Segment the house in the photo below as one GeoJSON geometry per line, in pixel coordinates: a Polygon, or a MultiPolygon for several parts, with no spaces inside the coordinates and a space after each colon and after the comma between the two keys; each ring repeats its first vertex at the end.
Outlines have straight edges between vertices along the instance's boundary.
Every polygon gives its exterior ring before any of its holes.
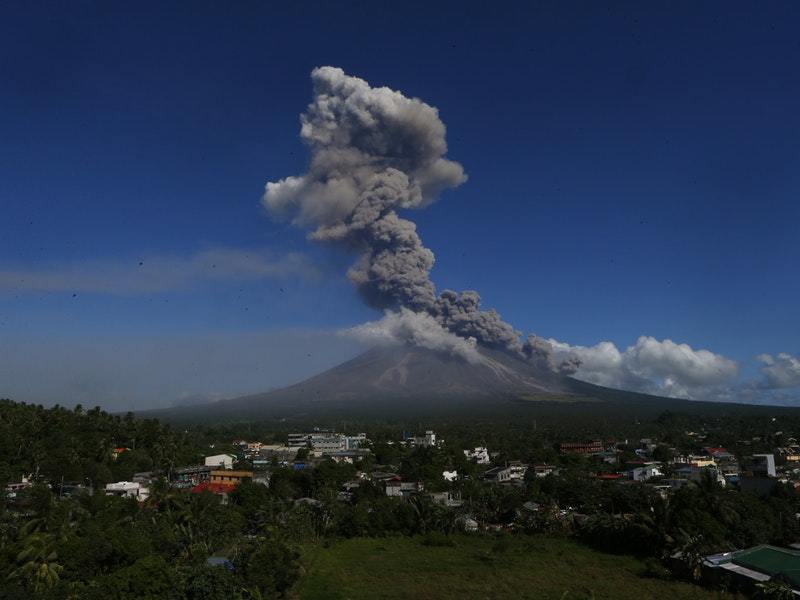
{"type": "Polygon", "coordinates": [[[231,470],[213,470],[210,474],[210,484],[237,486],[244,480],[247,479],[252,480],[254,472],[250,471],[239,470],[235,471],[231,470]]]}
{"type": "Polygon", "coordinates": [[[659,477],[663,475],[657,463],[650,463],[635,467],[629,470],[628,473],[629,478],[633,481],[646,481],[654,477],[659,477]]]}
{"type": "MultiPolygon", "coordinates": [[[[414,446],[427,448],[437,446],[437,441],[436,436],[433,430],[427,430],[424,436],[420,436],[414,437],[412,442],[414,446]]],[[[438,442],[441,443],[441,440],[438,442]]]]}
{"type": "Polygon", "coordinates": [[[458,477],[458,473],[456,469],[451,471],[446,470],[442,472],[442,476],[445,481],[451,482],[455,481],[458,477]]]}
{"type": "Polygon", "coordinates": [[[472,450],[463,450],[464,455],[469,459],[473,460],[478,464],[490,464],[490,458],[488,449],[485,447],[476,447],[472,450]]]}
{"type": "Polygon", "coordinates": [[[191,493],[200,493],[204,491],[208,491],[215,494],[222,495],[224,500],[228,493],[234,490],[240,483],[246,479],[253,480],[253,471],[212,470],[209,479],[197,485],[191,489],[191,493]]]}
{"type": "Polygon", "coordinates": [[[690,480],[696,483],[700,483],[704,477],[710,477],[718,483],[723,486],[727,485],[727,480],[721,471],[717,468],[715,464],[711,466],[699,466],[693,463],[683,464],[685,463],[676,463],[676,467],[674,470],[674,474],[677,478],[690,480]]]}
{"type": "Polygon", "coordinates": [[[680,461],[686,464],[693,465],[698,468],[711,467],[716,467],[716,462],[714,458],[710,456],[702,455],[690,455],[684,459],[680,461]]]}
{"type": "Polygon", "coordinates": [[[425,490],[422,481],[406,482],[397,477],[398,478],[391,479],[385,482],[385,491],[387,496],[394,497],[400,497],[407,498],[412,495],[425,490]]]}
{"type": "Polygon", "coordinates": [[[484,478],[488,481],[499,483],[514,483],[523,481],[527,470],[527,466],[517,461],[509,462],[503,467],[495,467],[484,472],[484,478]]]}
{"type": "Polygon", "coordinates": [[[288,435],[287,445],[291,448],[299,448],[310,447],[317,457],[327,453],[356,450],[365,444],[367,440],[366,433],[360,433],[353,435],[348,435],[335,432],[331,430],[315,430],[314,432],[306,433],[292,433],[288,435]]]}
{"type": "Polygon", "coordinates": [[[231,454],[219,454],[205,457],[204,462],[205,465],[215,467],[227,469],[232,469],[237,457],[231,454]]]}
{"type": "Polygon", "coordinates": [[[545,477],[551,474],[557,473],[558,468],[552,465],[544,464],[537,464],[533,465],[534,475],[537,477],[545,477]]]}
{"type": "Polygon", "coordinates": [[[121,482],[110,483],[105,486],[105,495],[110,496],[112,495],[127,498],[133,498],[139,502],[146,500],[149,496],[149,488],[145,485],[139,482],[119,481],[121,482]]]}
{"type": "Polygon", "coordinates": [[[800,551],[791,549],[767,545],[760,545],[747,549],[707,556],[703,562],[704,572],[713,579],[720,581],[732,581],[751,591],[755,591],[757,584],[773,580],[783,581],[790,586],[795,596],[800,595],[800,551]]]}
{"type": "Polygon", "coordinates": [[[8,499],[12,499],[16,498],[17,494],[27,488],[33,485],[32,484],[27,477],[22,477],[20,482],[12,482],[7,484],[5,488],[6,496],[8,499]]]}

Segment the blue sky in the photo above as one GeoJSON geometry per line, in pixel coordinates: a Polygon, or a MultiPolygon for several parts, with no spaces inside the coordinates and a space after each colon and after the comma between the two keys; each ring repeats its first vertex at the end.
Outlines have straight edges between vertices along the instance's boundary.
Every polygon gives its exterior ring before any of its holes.
{"type": "Polygon", "coordinates": [[[643,334],[708,349],[738,362],[744,378],[756,372],[755,355],[800,354],[800,280],[797,276],[800,173],[800,44],[798,3],[614,3],[498,3],[473,7],[458,3],[305,3],[297,7],[259,3],[38,3],[10,2],[0,7],[0,276],[0,360],[6,394],[23,400],[99,403],[113,408],[165,404],[184,394],[228,395],[280,386],[352,355],[359,347],[330,333],[380,316],[360,302],[344,276],[353,256],[307,242],[304,231],[270,219],[259,204],[265,182],[304,172],[308,156],[298,137],[298,117],[311,99],[309,73],[314,66],[335,65],[375,86],[386,85],[437,107],[448,130],[449,157],[462,163],[470,180],[427,209],[408,215],[438,259],[432,275],[439,288],[474,289],[519,330],[587,347],[607,339],[623,350],[643,334]],[[174,362],[181,348],[205,348],[197,380],[174,362]],[[163,354],[155,366],[145,359],[154,346],[163,354]],[[233,376],[229,367],[239,352],[247,354],[233,376]],[[144,373],[155,381],[145,389],[136,383],[144,373]],[[277,365],[275,352],[294,358],[277,365]],[[208,358],[227,347],[225,360],[208,358]]]}

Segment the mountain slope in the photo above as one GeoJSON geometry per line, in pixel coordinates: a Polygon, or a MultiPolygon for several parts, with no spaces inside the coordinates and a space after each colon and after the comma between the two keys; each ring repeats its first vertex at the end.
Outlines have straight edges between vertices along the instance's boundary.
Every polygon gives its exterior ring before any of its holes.
{"type": "Polygon", "coordinates": [[[665,410],[704,411],[754,411],[754,407],[719,404],[660,397],[606,388],[537,369],[523,359],[502,351],[480,348],[481,362],[473,363],[447,353],[409,346],[374,348],[352,359],[299,383],[269,392],[218,401],[210,404],[145,412],[141,416],[150,416],[177,422],[216,422],[286,418],[315,419],[323,417],[376,418],[406,416],[419,417],[437,415],[448,418],[460,415],[480,416],[551,414],[574,420],[579,418],[589,422],[610,417],[625,419],[654,416],[665,410]]]}

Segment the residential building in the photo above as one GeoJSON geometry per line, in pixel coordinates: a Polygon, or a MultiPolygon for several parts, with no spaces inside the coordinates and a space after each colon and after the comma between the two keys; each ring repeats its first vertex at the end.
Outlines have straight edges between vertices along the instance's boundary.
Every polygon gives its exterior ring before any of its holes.
{"type": "Polygon", "coordinates": [[[469,459],[473,460],[478,464],[490,464],[490,457],[488,449],[485,447],[476,447],[472,450],[463,450],[464,455],[469,459]]]}
{"type": "Polygon", "coordinates": [[[402,481],[399,477],[385,482],[385,491],[387,496],[407,498],[412,495],[420,492],[424,490],[423,482],[419,481],[408,482],[402,481]]]}
{"type": "Polygon", "coordinates": [[[215,494],[222,495],[224,497],[245,479],[253,479],[253,472],[240,470],[239,471],[227,470],[212,470],[209,479],[193,487],[191,493],[199,493],[205,491],[209,491],[215,494]]]}
{"type": "Polygon", "coordinates": [[[633,481],[646,481],[652,478],[662,476],[663,474],[660,469],[660,465],[656,463],[650,463],[632,468],[628,471],[629,478],[633,481]]]}
{"type": "Polygon", "coordinates": [[[139,501],[145,501],[149,496],[149,488],[143,484],[138,482],[120,481],[121,482],[110,483],[105,486],[105,494],[129,498],[133,498],[139,501]]]}
{"type": "Polygon", "coordinates": [[[204,462],[205,465],[215,467],[227,469],[232,469],[237,457],[231,454],[219,454],[205,457],[204,462]]]}
{"type": "Polygon", "coordinates": [[[458,473],[456,469],[451,471],[446,470],[442,472],[442,476],[445,481],[451,482],[455,481],[458,477],[458,473]]]}
{"type": "Polygon", "coordinates": [[[677,478],[686,479],[700,484],[704,477],[710,477],[724,487],[728,483],[724,475],[715,465],[709,466],[699,466],[693,463],[676,463],[674,473],[677,478]]]}
{"type": "Polygon", "coordinates": [[[511,483],[523,481],[527,470],[528,466],[516,461],[507,463],[504,467],[497,467],[487,470],[484,474],[484,478],[488,481],[492,481],[498,483],[511,483]]]}
{"type": "Polygon", "coordinates": [[[309,448],[318,456],[334,452],[350,451],[358,449],[367,441],[366,434],[362,433],[351,435],[336,433],[332,431],[324,430],[318,430],[308,433],[293,433],[288,435],[287,446],[294,449],[305,448],[309,448]]]}
{"type": "Polygon", "coordinates": [[[549,475],[557,472],[557,467],[552,465],[544,464],[537,464],[533,465],[534,475],[537,477],[545,477],[549,475]]]}
{"type": "Polygon", "coordinates": [[[710,467],[715,467],[716,463],[715,459],[711,456],[705,455],[691,455],[677,460],[680,462],[688,464],[693,465],[699,468],[710,467]]]}
{"type": "Polygon", "coordinates": [[[418,436],[413,438],[413,443],[415,446],[428,448],[429,447],[434,447],[437,445],[437,441],[436,436],[433,430],[427,430],[423,436],[418,436]]]}
{"type": "Polygon", "coordinates": [[[27,477],[22,477],[20,482],[12,482],[7,484],[5,488],[6,496],[8,499],[12,499],[16,498],[17,494],[27,488],[32,486],[32,484],[27,477]]]}
{"type": "Polygon", "coordinates": [[[214,484],[234,486],[234,487],[239,484],[244,480],[253,478],[253,472],[249,471],[239,470],[235,471],[231,470],[213,470],[210,474],[210,484],[214,485],[214,484]]]}

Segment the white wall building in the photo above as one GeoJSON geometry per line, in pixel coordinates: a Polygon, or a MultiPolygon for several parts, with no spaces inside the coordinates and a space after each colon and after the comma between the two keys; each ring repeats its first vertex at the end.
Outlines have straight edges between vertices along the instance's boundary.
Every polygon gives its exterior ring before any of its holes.
{"type": "Polygon", "coordinates": [[[114,495],[122,497],[133,498],[139,501],[145,501],[149,496],[149,488],[141,483],[137,482],[119,481],[121,482],[110,483],[105,486],[105,495],[114,495]]]}
{"type": "Polygon", "coordinates": [[[232,469],[237,456],[229,454],[219,454],[205,457],[204,462],[205,466],[210,466],[227,469],[232,469]]]}
{"type": "Polygon", "coordinates": [[[455,481],[458,477],[458,475],[457,470],[449,471],[445,470],[442,474],[444,480],[450,482],[451,482],[455,481]]]}
{"type": "Polygon", "coordinates": [[[418,436],[413,438],[413,442],[415,446],[422,447],[435,447],[437,443],[436,436],[433,430],[427,430],[424,436],[418,436]]]}
{"type": "Polygon", "coordinates": [[[466,457],[473,460],[478,464],[490,464],[490,458],[488,449],[485,447],[476,447],[472,450],[464,450],[463,452],[466,457]]]}

